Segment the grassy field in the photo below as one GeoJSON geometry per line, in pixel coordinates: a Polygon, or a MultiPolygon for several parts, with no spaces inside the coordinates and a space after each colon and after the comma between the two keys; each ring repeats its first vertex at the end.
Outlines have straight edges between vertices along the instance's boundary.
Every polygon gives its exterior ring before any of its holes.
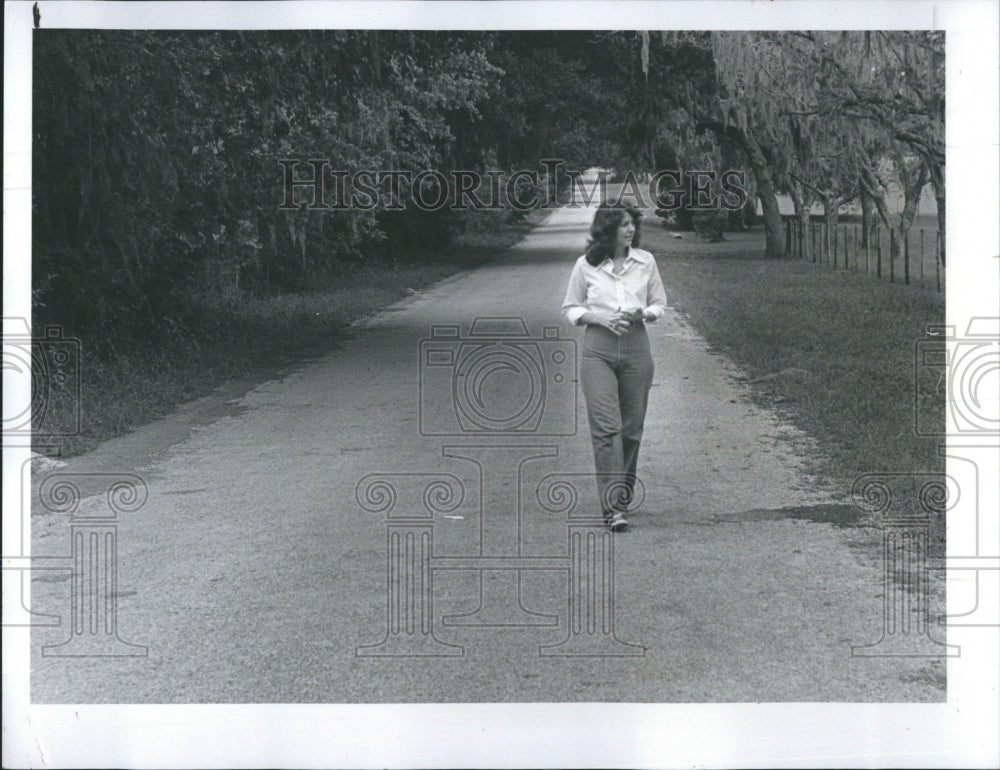
{"type": "Polygon", "coordinates": [[[80,340],[80,395],[73,388],[55,389],[45,405],[44,426],[38,426],[39,410],[35,411],[35,451],[67,457],[89,451],[100,442],[124,434],[173,410],[179,404],[210,392],[229,379],[266,377],[284,365],[334,348],[351,322],[370,314],[419,289],[466,268],[473,267],[517,242],[549,213],[538,208],[522,223],[491,224],[457,239],[453,245],[421,260],[355,266],[338,280],[336,287],[305,294],[289,294],[265,299],[251,298],[217,308],[204,303],[188,318],[175,343],[159,348],[128,349],[95,357],[85,339],[80,340]],[[38,433],[57,434],[60,438],[42,442],[38,433]],[[78,414],[80,430],[74,426],[78,414]]]}
{"type": "MultiPolygon", "coordinates": [[[[923,337],[928,324],[944,322],[944,296],[932,287],[898,284],[795,259],[764,261],[761,229],[726,234],[724,242],[710,244],[687,232],[679,240],[651,221],[643,231],[643,246],[656,254],[670,301],[712,345],[735,361],[745,373],[757,402],[773,408],[816,440],[821,452],[810,459],[811,471],[847,494],[858,475],[870,472],[941,472],[945,468],[934,439],[918,436],[914,430],[915,390],[915,343],[923,337]]],[[[943,402],[933,399],[920,407],[933,410],[930,423],[943,426],[943,402]]]]}

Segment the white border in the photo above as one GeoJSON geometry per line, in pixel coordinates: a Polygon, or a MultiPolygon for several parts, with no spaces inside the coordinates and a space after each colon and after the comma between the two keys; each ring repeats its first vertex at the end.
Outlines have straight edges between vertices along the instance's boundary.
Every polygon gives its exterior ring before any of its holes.
{"type": "MultiPolygon", "coordinates": [[[[27,702],[27,633],[11,628],[3,636],[3,758],[5,766],[250,767],[484,767],[489,766],[606,767],[990,767],[1000,763],[998,629],[952,629],[947,641],[962,645],[962,656],[948,664],[948,703],[923,705],[791,704],[510,704],[362,706],[281,705],[259,706],[29,706],[27,702]]],[[[948,232],[948,322],[963,331],[972,315],[997,315],[998,193],[998,5],[991,1],[919,2],[568,2],[152,2],[148,3],[39,2],[43,28],[301,28],[528,29],[532,28],[727,29],[943,29],[947,30],[948,232]]],[[[4,316],[30,316],[30,110],[31,2],[6,2],[5,7],[4,316]]],[[[4,478],[18,479],[21,457],[4,449],[4,478]]],[[[4,518],[20,512],[7,501],[20,490],[8,483],[4,495],[4,518]]],[[[4,390],[18,385],[4,377],[4,390]]]]}
{"type": "Polygon", "coordinates": [[[640,29],[642,19],[650,19],[650,29],[708,29],[719,30],[762,29],[936,29],[960,19],[958,6],[984,6],[980,0],[960,0],[946,5],[925,0],[822,0],[818,2],[795,0],[621,0],[612,3],[595,0],[558,0],[542,2],[519,0],[492,0],[486,3],[457,0],[263,0],[259,2],[229,2],[190,0],[159,2],[98,2],[79,0],[40,3],[45,28],[242,29],[377,28],[390,29],[640,29]]]}

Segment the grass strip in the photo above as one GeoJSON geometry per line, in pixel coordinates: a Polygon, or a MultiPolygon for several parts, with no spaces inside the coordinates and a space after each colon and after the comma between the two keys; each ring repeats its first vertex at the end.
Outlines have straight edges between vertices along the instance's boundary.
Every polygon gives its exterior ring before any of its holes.
{"type": "MultiPolygon", "coordinates": [[[[810,460],[810,471],[847,492],[856,477],[867,472],[943,472],[944,463],[937,453],[937,439],[915,435],[915,343],[924,337],[927,324],[944,322],[944,296],[931,288],[893,284],[860,274],[796,260],[764,260],[761,232],[728,233],[723,244],[705,244],[689,233],[680,240],[652,225],[643,233],[643,245],[656,254],[670,302],[712,346],[728,356],[746,373],[755,401],[774,410],[817,440],[821,453],[810,460]]],[[[920,404],[932,424],[943,427],[943,401],[939,398],[920,404]]]]}
{"type": "Polygon", "coordinates": [[[520,223],[491,223],[456,239],[452,246],[402,262],[359,265],[346,272],[336,285],[312,292],[263,298],[245,297],[230,303],[199,302],[160,348],[131,344],[127,338],[100,341],[100,355],[86,338],[81,340],[80,373],[81,391],[53,388],[42,412],[34,413],[35,451],[69,457],[92,450],[96,445],[170,413],[178,404],[208,394],[228,380],[272,376],[275,369],[335,348],[353,321],[371,314],[416,291],[464,269],[478,266],[517,243],[550,212],[538,209],[520,223]],[[39,439],[40,434],[56,435],[58,440],[39,439]],[[80,429],[75,428],[78,414],[80,429]]]}

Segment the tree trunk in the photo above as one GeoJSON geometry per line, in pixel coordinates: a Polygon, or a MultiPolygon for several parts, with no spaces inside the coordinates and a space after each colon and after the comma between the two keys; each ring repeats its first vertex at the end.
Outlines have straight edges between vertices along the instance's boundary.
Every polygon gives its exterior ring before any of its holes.
{"type": "Polygon", "coordinates": [[[945,266],[945,200],[944,171],[943,167],[935,163],[928,162],[928,167],[930,178],[934,191],[937,209],[938,227],[941,241],[940,252],[940,265],[945,266]]]}
{"type": "Polygon", "coordinates": [[[755,162],[753,168],[757,182],[757,190],[761,205],[766,237],[765,258],[781,259],[784,255],[784,236],[781,217],[770,169],[766,166],[759,167],[755,162]]]}
{"type": "MultiPolygon", "coordinates": [[[[789,194],[792,199],[799,230],[798,242],[801,250],[798,257],[809,260],[811,257],[811,252],[809,238],[810,212],[811,206],[805,198],[801,184],[792,180],[789,185],[789,194]]],[[[795,245],[793,242],[793,251],[795,245]]]]}
{"type": "MultiPolygon", "coordinates": [[[[756,180],[757,192],[761,205],[766,237],[765,258],[781,259],[784,255],[784,230],[777,201],[772,166],[763,147],[759,144],[752,130],[748,127],[739,128],[709,116],[699,115],[695,122],[696,128],[713,131],[721,140],[734,142],[745,152],[756,180]]],[[[698,115],[697,111],[688,106],[689,114],[698,115]]]]}
{"type": "Polygon", "coordinates": [[[901,166],[899,174],[904,194],[904,205],[899,217],[897,244],[897,251],[902,249],[904,258],[904,273],[907,284],[909,282],[909,255],[906,246],[908,239],[908,232],[914,220],[922,190],[926,186],[928,174],[927,164],[921,159],[915,173],[906,167],[904,159],[900,158],[899,162],[901,166]]]}
{"type": "Polygon", "coordinates": [[[904,206],[900,216],[900,229],[901,235],[905,235],[910,228],[915,217],[920,196],[927,182],[927,166],[922,162],[914,178],[909,175],[902,176],[904,197],[904,206]]]}
{"type": "Polygon", "coordinates": [[[862,219],[862,247],[871,251],[873,245],[872,241],[877,221],[877,217],[876,204],[870,195],[863,191],[861,193],[862,219]]]}
{"type": "Polygon", "coordinates": [[[823,196],[824,220],[826,224],[826,230],[827,244],[826,242],[827,255],[833,265],[835,264],[834,259],[836,239],[836,230],[839,219],[839,207],[841,204],[841,198],[837,196],[823,196]]]}
{"type": "Polygon", "coordinates": [[[883,223],[887,227],[891,227],[890,215],[886,201],[886,186],[868,163],[863,163],[859,180],[859,185],[862,192],[873,205],[883,223]]]}
{"type": "Polygon", "coordinates": [[[866,273],[870,273],[870,266],[871,258],[875,251],[873,240],[876,231],[877,221],[877,214],[875,202],[869,194],[862,189],[861,193],[862,215],[862,249],[864,250],[866,259],[866,273]]]}
{"type": "Polygon", "coordinates": [[[772,168],[763,149],[750,129],[745,128],[740,132],[743,146],[746,151],[756,180],[757,192],[761,205],[766,237],[765,258],[780,259],[784,257],[784,235],[781,216],[777,200],[772,168]]]}

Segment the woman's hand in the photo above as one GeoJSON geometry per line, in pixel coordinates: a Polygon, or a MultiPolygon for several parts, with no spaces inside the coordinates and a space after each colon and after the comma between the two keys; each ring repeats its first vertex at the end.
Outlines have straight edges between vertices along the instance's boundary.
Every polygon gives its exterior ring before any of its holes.
{"type": "Polygon", "coordinates": [[[580,323],[584,324],[601,326],[619,336],[625,332],[629,327],[629,320],[624,312],[619,311],[614,313],[602,311],[588,311],[581,316],[580,323]]]}

